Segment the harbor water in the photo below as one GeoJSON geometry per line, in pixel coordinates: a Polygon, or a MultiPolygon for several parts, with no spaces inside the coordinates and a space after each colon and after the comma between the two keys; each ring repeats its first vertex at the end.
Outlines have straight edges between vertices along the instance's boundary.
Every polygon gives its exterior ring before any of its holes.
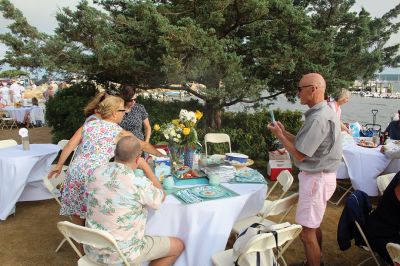
{"type": "MultiPolygon", "coordinates": [[[[372,110],[374,109],[378,110],[376,117],[376,123],[381,125],[383,131],[390,121],[392,116],[400,110],[400,99],[374,98],[366,97],[362,97],[358,95],[351,95],[348,103],[342,106],[342,122],[358,122],[361,124],[373,123],[373,119],[372,110]]],[[[285,96],[278,96],[276,100],[271,101],[271,109],[281,109],[298,110],[304,113],[308,108],[307,106],[301,105],[299,101],[292,103],[286,100],[285,96]]],[[[245,107],[250,105],[241,103],[242,104],[237,104],[227,109],[229,111],[246,111],[245,107]]],[[[400,91],[400,83],[394,83],[394,91],[400,91]]]]}

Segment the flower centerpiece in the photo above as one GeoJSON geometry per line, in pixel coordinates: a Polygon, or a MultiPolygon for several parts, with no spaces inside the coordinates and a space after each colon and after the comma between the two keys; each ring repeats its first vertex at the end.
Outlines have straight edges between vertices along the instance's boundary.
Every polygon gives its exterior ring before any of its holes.
{"type": "MultiPolygon", "coordinates": [[[[193,154],[193,150],[197,147],[198,139],[196,128],[197,123],[203,116],[202,112],[198,111],[195,112],[182,109],[179,114],[179,118],[174,119],[170,122],[161,125],[155,124],[154,126],[154,130],[160,132],[162,137],[168,142],[173,171],[180,166],[180,158],[183,153],[185,153],[185,158],[191,154],[193,154]]],[[[185,165],[192,167],[191,162],[185,162],[185,165]]]]}

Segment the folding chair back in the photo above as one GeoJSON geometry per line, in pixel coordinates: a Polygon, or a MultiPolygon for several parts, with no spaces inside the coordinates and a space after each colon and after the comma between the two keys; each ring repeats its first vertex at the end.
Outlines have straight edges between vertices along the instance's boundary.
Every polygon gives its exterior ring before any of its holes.
{"type": "MultiPolygon", "coordinates": [[[[89,245],[96,248],[109,248],[117,252],[123,261],[125,265],[129,265],[128,261],[119,248],[113,236],[109,233],[105,231],[96,229],[89,228],[77,225],[67,221],[61,221],[63,222],[58,222],[57,226],[59,230],[64,236],[78,255],[82,257],[81,253],[76,247],[71,238],[80,243],[84,244],[89,245]]],[[[93,263],[94,266],[99,264],[93,263]]],[[[85,261],[89,261],[86,258],[85,261]]]]}
{"type": "Polygon", "coordinates": [[[69,140],[63,139],[64,140],[60,140],[57,144],[60,148],[62,151],[66,145],[67,144],[69,140]]]}
{"type": "Polygon", "coordinates": [[[282,192],[278,199],[281,199],[287,192],[290,188],[292,184],[294,179],[292,175],[288,170],[281,171],[277,178],[277,182],[268,190],[266,197],[267,200],[269,196],[270,196],[272,191],[276,188],[278,184],[282,187],[282,192]]]}
{"type": "Polygon", "coordinates": [[[45,186],[52,195],[53,197],[58,203],[61,207],[61,203],[58,197],[60,196],[61,192],[61,186],[62,186],[65,179],[66,175],[64,171],[61,171],[60,175],[58,176],[53,176],[50,180],[47,175],[43,177],[43,181],[45,186]]]}
{"type": "Polygon", "coordinates": [[[264,233],[251,238],[246,246],[244,254],[255,252],[264,252],[271,249],[276,248],[276,246],[281,247],[283,244],[284,246],[278,251],[283,254],[284,252],[293,241],[300,233],[302,229],[301,225],[294,224],[285,228],[276,230],[277,234],[277,244],[273,233],[264,233]]]}
{"type": "Polygon", "coordinates": [[[207,144],[208,143],[226,143],[227,141],[229,148],[229,152],[231,152],[231,146],[230,139],[229,135],[228,135],[224,133],[207,133],[204,138],[205,142],[205,148],[206,156],[208,155],[207,144]]]}
{"type": "Polygon", "coordinates": [[[391,173],[389,174],[381,175],[377,177],[377,182],[378,190],[382,196],[386,188],[392,180],[396,173],[391,173]]]}
{"type": "Polygon", "coordinates": [[[281,218],[278,223],[281,223],[286,217],[291,210],[298,202],[299,197],[299,193],[295,193],[291,195],[282,199],[277,200],[272,203],[265,211],[263,214],[264,219],[265,218],[269,216],[279,215],[280,214],[284,213],[284,214],[281,218]]]}
{"type": "Polygon", "coordinates": [[[398,244],[392,243],[388,243],[386,246],[388,253],[392,260],[394,265],[399,264],[400,264],[400,245],[398,244]]]}
{"type": "Polygon", "coordinates": [[[9,139],[5,140],[0,140],[0,149],[2,148],[6,148],[18,145],[16,141],[12,139],[9,139]]]}

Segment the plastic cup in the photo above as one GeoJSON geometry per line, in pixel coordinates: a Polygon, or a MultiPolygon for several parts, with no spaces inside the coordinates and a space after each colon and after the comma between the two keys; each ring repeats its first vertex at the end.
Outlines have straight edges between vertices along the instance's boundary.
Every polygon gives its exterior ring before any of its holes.
{"type": "Polygon", "coordinates": [[[164,178],[163,181],[163,185],[164,189],[169,190],[167,189],[172,189],[174,186],[174,181],[172,176],[168,176],[164,178]]]}
{"type": "Polygon", "coordinates": [[[209,178],[209,184],[213,186],[216,186],[220,184],[220,177],[217,175],[211,175],[209,178]]]}

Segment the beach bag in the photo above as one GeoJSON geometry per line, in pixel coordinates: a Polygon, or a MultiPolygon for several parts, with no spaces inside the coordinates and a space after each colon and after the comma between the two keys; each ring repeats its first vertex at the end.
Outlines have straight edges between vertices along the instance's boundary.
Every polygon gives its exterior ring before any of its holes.
{"type": "Polygon", "coordinates": [[[361,125],[357,122],[353,123],[349,123],[349,129],[350,129],[352,133],[352,137],[355,138],[359,138],[360,136],[361,125]]]}
{"type": "Polygon", "coordinates": [[[242,232],[240,233],[233,246],[233,261],[235,266],[277,266],[279,265],[277,261],[278,255],[278,235],[276,231],[277,230],[290,226],[290,223],[287,222],[279,224],[275,224],[271,225],[268,221],[268,225],[261,223],[255,223],[250,226],[242,232]],[[255,237],[261,234],[270,232],[272,233],[275,239],[276,245],[275,251],[271,249],[264,252],[253,252],[245,254],[246,249],[249,242],[255,237]]]}
{"type": "Polygon", "coordinates": [[[372,137],[376,135],[378,135],[378,137],[380,132],[372,128],[367,128],[369,129],[362,129],[360,132],[360,137],[372,137]]]}

